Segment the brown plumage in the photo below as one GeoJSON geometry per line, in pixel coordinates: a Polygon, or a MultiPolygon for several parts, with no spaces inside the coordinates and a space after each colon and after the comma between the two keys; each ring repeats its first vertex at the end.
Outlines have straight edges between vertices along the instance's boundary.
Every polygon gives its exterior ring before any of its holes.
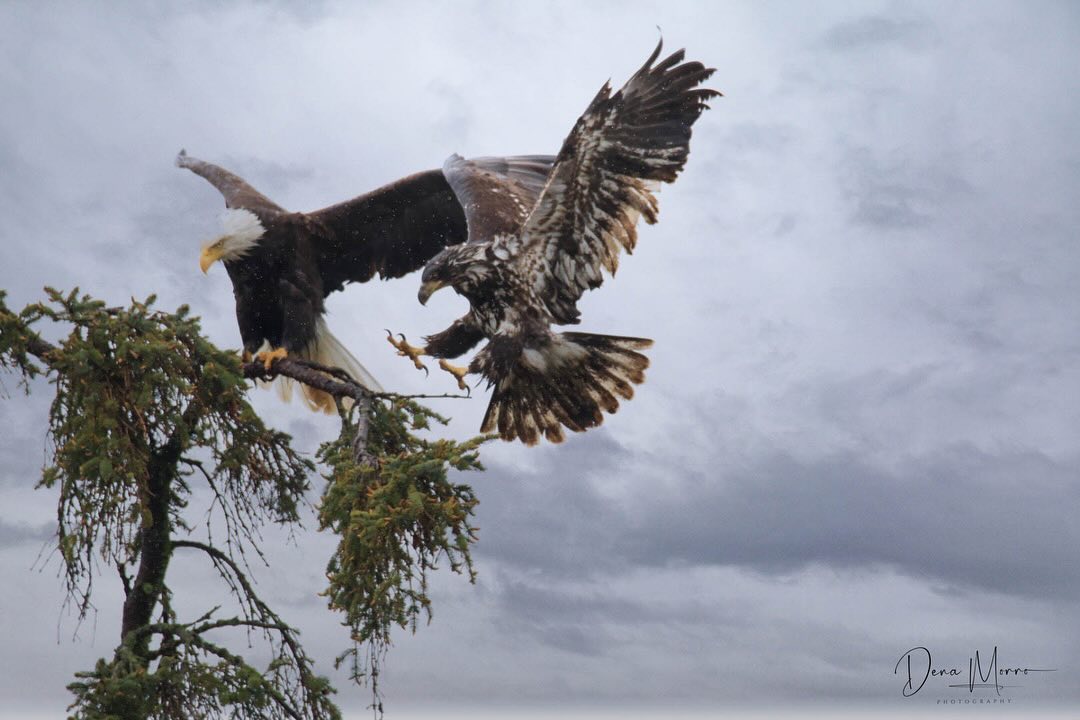
{"type": "Polygon", "coordinates": [[[470,363],[468,373],[480,373],[495,387],[481,430],[498,432],[503,439],[535,444],[542,434],[554,443],[563,440],[563,427],[578,432],[601,424],[604,412],[615,413],[621,400],[633,397],[633,385],[643,382],[648,360],[640,351],[652,344],[648,339],[552,331],[551,325],[579,323],[577,303],[584,291],[601,285],[604,270],[614,275],[621,250],[633,251],[638,217],[655,224],[659,205],[652,191],[660,182],[673,182],[687,161],[692,126],[717,92],[697,87],[714,72],[697,62],[685,62],[682,49],[657,63],[662,43],[616,94],[606,83],[567,136],[544,187],[534,203],[525,202],[515,186],[455,155],[444,166],[444,174],[465,210],[470,232],[467,244],[445,248],[425,267],[420,297],[422,303],[438,288],[449,285],[470,300],[470,312],[444,331],[427,338],[426,352],[437,357],[457,357],[486,337],[489,341],[470,363]]]}
{"type": "MultiPolygon", "coordinates": [[[[215,261],[222,260],[233,283],[238,323],[245,350],[253,354],[266,346],[344,369],[360,383],[375,391],[379,384],[329,332],[323,320],[325,297],[350,282],[366,282],[377,275],[384,279],[397,278],[418,269],[442,248],[465,241],[468,233],[464,211],[440,169],[415,174],[350,200],[308,213],[286,211],[229,170],[192,157],[181,151],[175,163],[205,178],[220,191],[231,214],[225,219],[229,233],[204,248],[202,262],[204,271],[215,261]]],[[[519,183],[531,204],[542,188],[553,159],[547,155],[500,158],[480,158],[472,161],[505,181],[519,183]]],[[[334,411],[333,399],[307,386],[302,386],[306,400],[315,409],[334,411]]]]}

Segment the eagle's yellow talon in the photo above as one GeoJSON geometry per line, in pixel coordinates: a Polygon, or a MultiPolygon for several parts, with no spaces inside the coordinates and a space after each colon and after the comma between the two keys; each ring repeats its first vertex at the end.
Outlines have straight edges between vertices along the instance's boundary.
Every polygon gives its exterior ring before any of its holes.
{"type": "Polygon", "coordinates": [[[254,359],[263,363],[265,371],[269,372],[270,369],[274,362],[280,359],[287,357],[288,353],[286,349],[282,347],[266,352],[260,352],[256,354],[254,359]]]}
{"type": "Polygon", "coordinates": [[[388,342],[397,349],[399,356],[406,357],[412,360],[415,368],[423,370],[427,373],[429,369],[419,360],[420,356],[425,354],[424,348],[413,346],[408,343],[404,335],[399,333],[400,340],[395,340],[391,332],[387,330],[388,335],[387,338],[388,342]]]}
{"type": "Polygon", "coordinates": [[[251,362],[253,358],[252,354],[249,350],[245,349],[241,352],[241,360],[243,364],[247,364],[251,362]]]}
{"type": "Polygon", "coordinates": [[[456,378],[459,389],[470,393],[470,389],[464,379],[469,371],[467,367],[463,367],[452,365],[444,359],[439,359],[439,367],[451,374],[456,378]]]}

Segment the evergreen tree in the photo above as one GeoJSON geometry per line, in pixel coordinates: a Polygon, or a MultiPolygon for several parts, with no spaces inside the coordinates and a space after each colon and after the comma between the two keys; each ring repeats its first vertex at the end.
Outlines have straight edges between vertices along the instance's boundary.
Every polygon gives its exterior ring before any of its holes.
{"type": "Polygon", "coordinates": [[[469,486],[450,482],[449,470],[477,470],[482,436],[463,443],[424,437],[445,419],[406,396],[370,393],[337,370],[289,357],[268,370],[211,345],[185,306],[170,314],[155,310],[153,297],[125,308],[111,307],[73,291],[66,295],[47,288],[48,302],[10,311],[0,290],[0,366],[20,376],[19,383],[28,394],[34,378],[45,374],[56,388],[48,424],[51,453],[38,486],[58,494],[56,542],[67,592],[82,619],[90,609],[93,587],[102,566],[114,568],[124,589],[120,645],[68,686],[76,697],[70,708],[74,718],[338,718],[330,681],[315,674],[295,630],[257,595],[246,558],[261,555],[259,530],[269,522],[297,528],[316,464],[293,449],[289,436],[264,424],[245,399],[250,380],[281,374],[322,389],[337,397],[342,433],[317,451],[326,485],[317,508],[320,528],[336,533],[340,540],[328,563],[325,596],[348,630],[348,645],[336,662],[348,662],[353,680],[370,685],[379,712],[378,671],[394,625],[415,630],[421,616],[430,617],[427,577],[440,559],[474,579],[469,547],[476,537],[470,519],[477,500],[469,486]],[[223,617],[218,606],[190,620],[175,613],[168,569],[176,552],[204,555],[236,600],[237,614],[223,617]],[[231,627],[262,635],[274,658],[260,669],[218,639],[231,627]],[[207,488],[225,537],[214,539],[189,506],[197,483],[207,488]],[[49,321],[70,332],[58,345],[43,340],[36,328],[49,321]]]}

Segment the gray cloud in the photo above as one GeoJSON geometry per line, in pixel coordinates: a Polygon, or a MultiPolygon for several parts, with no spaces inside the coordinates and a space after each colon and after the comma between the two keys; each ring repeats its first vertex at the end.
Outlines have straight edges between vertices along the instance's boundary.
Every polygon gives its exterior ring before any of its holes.
{"type": "Polygon", "coordinates": [[[932,224],[942,213],[958,205],[959,196],[973,192],[970,184],[950,170],[937,164],[922,169],[910,167],[910,163],[901,159],[887,162],[875,157],[871,149],[863,147],[852,150],[845,182],[853,202],[852,218],[856,223],[883,230],[923,228],[932,224]]]}
{"type": "Polygon", "coordinates": [[[54,524],[50,522],[35,526],[28,526],[0,521],[0,547],[29,544],[36,544],[40,545],[54,536],[56,531],[54,524]]]}
{"type": "MultiPolygon", "coordinates": [[[[576,702],[722,706],[769,697],[804,702],[893,697],[895,654],[921,640],[961,657],[989,638],[1025,656],[1068,667],[1080,660],[1076,542],[1080,344],[1070,310],[1080,303],[1075,229],[1080,223],[1080,162],[1073,139],[1080,122],[1080,78],[1071,69],[1079,28],[1072,6],[891,7],[666,4],[586,5],[211,4],[88,7],[23,3],[0,5],[0,214],[0,281],[13,307],[41,298],[41,285],[80,286],[116,305],[156,291],[164,309],[188,302],[215,343],[239,345],[228,278],[195,269],[199,242],[218,231],[221,198],[204,180],[171,165],[179,148],[235,170],[285,208],[320,208],[461,154],[553,152],[605,77],[618,83],[638,66],[663,26],[665,42],[718,67],[714,85],[725,93],[697,125],[687,171],[660,195],[661,216],[611,282],[585,298],[583,330],[654,337],[648,381],[603,428],[554,447],[488,446],[486,473],[466,476],[481,500],[478,586],[441,573],[434,578],[436,621],[395,646],[385,678],[390,698],[467,705],[576,702]]],[[[0,682],[0,707],[61,714],[71,673],[111,650],[116,587],[101,586],[98,642],[56,645],[56,578],[27,572],[34,543],[54,515],[50,493],[29,489],[40,473],[50,386],[38,382],[27,400],[4,378],[11,397],[0,399],[0,570],[5,578],[0,630],[21,660],[0,682]]],[[[386,386],[416,393],[449,390],[396,359],[380,335],[384,326],[415,336],[441,328],[464,309],[452,295],[419,308],[414,278],[351,288],[329,299],[331,327],[386,386]]],[[[316,595],[331,538],[310,531],[291,546],[270,532],[270,568],[255,568],[267,596],[282,604],[326,672],[345,635],[316,595]]],[[[263,391],[251,394],[257,410],[310,451],[335,433],[333,418],[313,417],[263,391]]],[[[479,391],[471,402],[439,403],[456,438],[475,433],[487,398],[479,391]]],[[[220,590],[199,567],[180,567],[191,613],[220,590]]],[[[1075,689],[1047,687],[1023,699],[1075,702],[1075,689]]],[[[363,708],[364,692],[344,689],[346,706],[363,708]]]]}
{"type": "Polygon", "coordinates": [[[1076,488],[1071,486],[1072,468],[1030,452],[994,456],[969,447],[957,447],[917,459],[894,472],[885,472],[867,466],[855,456],[832,457],[809,463],[780,455],[730,475],[700,476],[684,494],[694,501],[664,503],[647,511],[629,531],[631,557],[641,561],[733,564],[768,572],[787,572],[810,563],[869,568],[886,563],[914,576],[939,582],[1029,596],[1074,598],[1080,590],[1080,571],[1076,573],[1069,548],[1077,539],[1070,513],[1078,498],[1076,488]]]}
{"type": "Polygon", "coordinates": [[[883,16],[865,16],[836,24],[824,34],[823,41],[828,47],[840,51],[848,51],[894,45],[909,49],[918,49],[925,46],[933,36],[933,27],[926,20],[894,18],[883,16]]]}
{"type": "MultiPolygon", "coordinates": [[[[771,574],[790,573],[814,564],[871,571],[883,565],[936,584],[1031,597],[1075,598],[1080,591],[1080,575],[1070,554],[1079,538],[1071,518],[1080,496],[1073,482],[1075,467],[1030,450],[992,453],[961,444],[910,458],[891,468],[875,467],[861,453],[847,452],[806,460],[778,450],[758,455],[698,454],[702,448],[681,448],[690,458],[665,462],[632,452],[599,471],[579,467],[574,456],[550,453],[535,472],[524,475],[493,466],[491,487],[483,487],[481,553],[520,569],[553,578],[608,577],[642,566],[718,565],[771,574]],[[595,477],[627,477],[621,498],[610,499],[597,490],[595,477]],[[544,494],[560,498],[557,504],[539,502],[544,494]]],[[[878,398],[847,388],[857,398],[847,410],[829,409],[834,414],[884,402],[889,395],[904,391],[903,383],[882,387],[878,398]]],[[[599,441],[587,451],[592,456],[603,456],[599,441]]]]}

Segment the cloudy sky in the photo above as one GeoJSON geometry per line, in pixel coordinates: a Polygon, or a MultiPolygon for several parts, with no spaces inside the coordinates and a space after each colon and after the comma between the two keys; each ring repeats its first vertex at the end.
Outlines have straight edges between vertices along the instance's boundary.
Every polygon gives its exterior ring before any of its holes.
{"type": "MultiPolygon", "coordinates": [[[[667,45],[718,69],[711,84],[725,93],[696,125],[687,171],[661,194],[661,223],[642,230],[639,249],[583,306],[583,330],[655,338],[647,384],[603,427],[554,447],[489,446],[486,473],[467,478],[479,494],[478,583],[443,573],[435,581],[435,620],[412,637],[399,632],[383,680],[388,711],[448,717],[473,710],[717,712],[780,705],[811,713],[836,706],[936,713],[936,700],[992,697],[935,685],[906,700],[893,667],[907,649],[925,645],[938,666],[967,668],[970,655],[998,647],[1000,665],[1060,669],[1005,691],[1017,710],[1040,711],[1080,704],[1080,528],[1080,335],[1076,321],[1080,298],[1080,73],[1080,12],[1074,3],[359,3],[11,3],[0,4],[0,283],[14,308],[42,298],[42,286],[79,287],[113,304],[157,292],[163,308],[189,303],[221,346],[238,347],[229,281],[220,268],[198,273],[198,245],[219,230],[220,197],[207,183],[171,164],[178,149],[231,168],[287,209],[313,210],[442,162],[447,155],[552,153],[605,78],[621,83],[651,51],[661,27],[667,45]]],[[[63,612],[56,562],[35,562],[52,531],[55,497],[32,489],[43,462],[47,384],[25,399],[7,376],[0,416],[0,713],[59,715],[69,700],[64,684],[116,645],[119,588],[99,584],[98,613],[80,628],[63,612]]],[[[415,278],[351,288],[329,300],[331,327],[387,387],[413,392],[448,392],[453,381],[439,372],[426,380],[382,340],[384,326],[416,336],[440,329],[465,309],[461,297],[442,293],[420,308],[415,278]]],[[[259,588],[298,627],[349,711],[361,712],[368,698],[329,664],[347,637],[316,595],[332,540],[309,529],[294,546],[275,542],[259,588]]],[[[310,451],[335,433],[335,423],[253,390],[256,408],[310,451]]],[[[176,589],[196,614],[219,592],[209,573],[179,564],[176,589]]],[[[480,392],[472,401],[443,401],[457,438],[475,433],[487,399],[480,392]]]]}

